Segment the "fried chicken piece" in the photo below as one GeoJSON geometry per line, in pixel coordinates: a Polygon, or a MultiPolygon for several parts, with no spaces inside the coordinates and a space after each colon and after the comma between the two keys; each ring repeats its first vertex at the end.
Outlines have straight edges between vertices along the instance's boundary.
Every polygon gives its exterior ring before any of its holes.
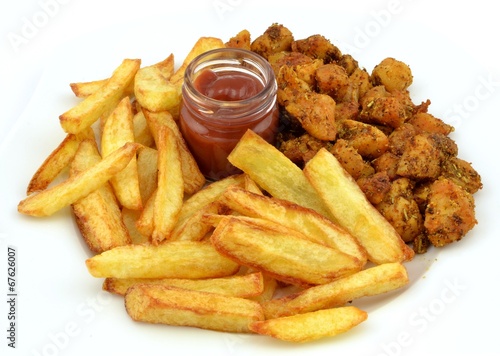
{"type": "Polygon", "coordinates": [[[278,75],[279,71],[282,66],[287,66],[292,67],[298,65],[308,64],[313,62],[313,59],[301,53],[295,52],[282,51],[269,55],[268,60],[276,76],[278,75]]]}
{"type": "Polygon", "coordinates": [[[359,69],[359,65],[357,60],[355,60],[353,56],[349,54],[343,54],[337,62],[337,64],[343,67],[346,71],[349,76],[353,74],[355,70],[359,69]]]}
{"type": "Polygon", "coordinates": [[[471,194],[457,184],[450,180],[445,178],[440,178],[431,184],[425,215],[424,225],[427,236],[432,244],[437,247],[440,247],[453,242],[461,240],[477,223],[475,216],[475,207],[474,200],[471,194]]]}
{"type": "Polygon", "coordinates": [[[408,142],[409,142],[411,138],[417,134],[417,130],[412,124],[406,123],[391,131],[393,132],[389,136],[389,151],[395,155],[400,156],[402,155],[408,142]]]}
{"type": "Polygon", "coordinates": [[[371,162],[376,172],[385,172],[388,176],[390,180],[396,179],[397,175],[396,174],[398,163],[401,158],[390,152],[386,152],[371,162]]]}
{"type": "Polygon", "coordinates": [[[428,113],[420,112],[412,116],[407,122],[411,124],[420,131],[432,133],[437,133],[445,135],[449,134],[454,130],[453,126],[449,125],[445,123],[440,119],[428,113]]]}
{"type": "Polygon", "coordinates": [[[377,65],[374,68],[371,75],[374,85],[383,85],[388,92],[400,91],[404,91],[412,84],[413,76],[409,66],[403,62],[390,57],[383,60],[377,65]]]}
{"type": "Polygon", "coordinates": [[[337,129],[335,122],[335,103],[334,99],[327,95],[314,92],[297,92],[285,105],[285,110],[293,117],[300,122],[303,128],[312,136],[320,140],[331,141],[336,139],[337,129]]]}
{"type": "Polygon", "coordinates": [[[349,141],[352,146],[357,149],[358,153],[365,159],[373,159],[378,157],[387,151],[389,141],[387,136],[375,126],[353,120],[343,120],[338,123],[338,137],[349,141]]]}
{"type": "Polygon", "coordinates": [[[290,51],[292,43],[294,40],[292,32],[287,28],[280,24],[275,23],[268,27],[265,32],[254,40],[251,44],[251,50],[257,53],[267,59],[272,54],[284,51],[290,51]]]}
{"type": "Polygon", "coordinates": [[[383,171],[384,172],[376,172],[370,176],[362,177],[357,180],[358,185],[365,195],[370,202],[374,205],[381,203],[384,198],[391,188],[391,180],[387,172],[383,171]]]}
{"type": "Polygon", "coordinates": [[[422,233],[424,220],[422,216],[417,203],[413,197],[413,182],[407,178],[398,178],[392,182],[389,191],[385,196],[382,202],[376,205],[377,210],[387,219],[400,235],[405,242],[411,242],[422,233]]]}
{"type": "Polygon", "coordinates": [[[360,100],[361,107],[360,120],[368,123],[372,123],[384,125],[394,128],[401,126],[411,115],[411,107],[409,106],[405,96],[400,93],[393,94],[388,92],[385,87],[380,85],[374,87],[367,91],[365,95],[360,100]]]}
{"type": "Polygon", "coordinates": [[[342,55],[341,51],[327,39],[324,36],[316,34],[308,37],[304,39],[295,40],[291,45],[292,51],[303,53],[312,58],[318,59],[322,59],[325,63],[329,63],[340,59],[342,55]]]}
{"type": "Polygon", "coordinates": [[[236,35],[230,38],[228,42],[225,43],[225,46],[229,48],[238,48],[248,50],[252,49],[251,48],[251,36],[249,31],[245,29],[241,31],[236,35]]]}
{"type": "Polygon", "coordinates": [[[328,149],[330,149],[332,145],[330,142],[317,139],[306,133],[298,137],[295,137],[281,142],[279,146],[280,151],[293,162],[301,168],[318,152],[320,148],[325,147],[328,149]]]}
{"type": "Polygon", "coordinates": [[[338,139],[333,146],[330,151],[338,160],[344,169],[356,180],[360,179],[361,177],[373,175],[375,171],[372,166],[368,163],[363,160],[362,156],[358,153],[356,149],[350,145],[348,141],[342,139],[338,139]]]}
{"type": "Polygon", "coordinates": [[[476,193],[478,190],[482,189],[482,184],[481,177],[476,170],[472,167],[471,163],[457,157],[452,157],[444,161],[443,164],[442,175],[455,183],[459,185],[467,191],[472,194],[476,193]]]}
{"type": "MultiPolygon", "coordinates": [[[[334,63],[329,63],[321,66],[317,69],[315,74],[318,92],[332,96],[337,102],[345,101],[344,99],[348,94],[349,90],[352,90],[353,83],[350,80],[345,68],[334,63]]],[[[348,96],[351,98],[352,94],[348,96]]]]}
{"type": "Polygon", "coordinates": [[[442,153],[440,150],[428,136],[423,134],[418,134],[410,138],[409,142],[405,146],[405,148],[398,163],[396,174],[400,176],[418,180],[436,179],[440,176],[441,172],[442,153]]]}
{"type": "Polygon", "coordinates": [[[349,78],[352,83],[355,84],[358,89],[358,98],[362,98],[369,90],[373,88],[369,73],[364,69],[358,68],[357,67],[349,76],[349,78]]]}

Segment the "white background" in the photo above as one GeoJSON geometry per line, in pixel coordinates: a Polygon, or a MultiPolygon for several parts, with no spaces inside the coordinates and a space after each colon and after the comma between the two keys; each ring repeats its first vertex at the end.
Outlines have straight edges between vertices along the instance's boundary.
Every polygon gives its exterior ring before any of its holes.
{"type": "Polygon", "coordinates": [[[0,349],[11,355],[49,355],[130,354],[146,352],[165,355],[245,355],[258,353],[284,355],[306,354],[402,355],[498,355],[500,350],[498,344],[497,259],[499,228],[495,221],[500,205],[496,178],[498,174],[495,133],[500,95],[500,55],[498,49],[500,26],[494,2],[484,0],[469,1],[391,0],[337,2],[315,1],[186,0],[182,1],[23,0],[9,2],[0,13],[0,109],[0,154],[2,169],[0,232],[0,349]],[[146,64],[160,60],[173,51],[179,62],[198,36],[218,36],[224,39],[244,28],[258,35],[273,22],[284,23],[298,38],[317,33],[325,35],[369,69],[386,56],[394,56],[409,64],[416,79],[411,89],[416,101],[431,98],[430,112],[456,126],[454,136],[460,147],[459,156],[472,162],[482,176],[485,187],[476,197],[478,225],[464,240],[437,253],[428,271],[405,292],[373,313],[358,331],[338,338],[301,346],[289,345],[262,338],[225,336],[209,332],[131,323],[118,299],[99,292],[99,284],[88,276],[82,261],[88,254],[76,237],[74,226],[63,214],[47,221],[18,218],[15,209],[33,172],[62,136],[51,129],[57,126],[57,117],[71,102],[68,84],[72,81],[99,79],[107,75],[124,57],[139,57],[146,64]],[[9,245],[18,247],[18,310],[17,349],[7,348],[6,269],[6,252],[9,245]]]}

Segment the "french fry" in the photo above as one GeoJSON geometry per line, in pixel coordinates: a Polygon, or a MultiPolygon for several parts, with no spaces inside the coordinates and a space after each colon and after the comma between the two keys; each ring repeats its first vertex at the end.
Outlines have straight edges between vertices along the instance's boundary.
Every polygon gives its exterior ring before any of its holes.
{"type": "Polygon", "coordinates": [[[154,226],[154,207],[157,194],[157,190],[155,190],[146,202],[143,209],[140,214],[135,224],[138,231],[144,236],[148,237],[149,240],[153,234],[154,226]]]}
{"type": "Polygon", "coordinates": [[[146,147],[142,147],[138,150],[137,159],[137,167],[138,171],[139,187],[142,201],[146,203],[153,193],[157,189],[158,183],[158,153],[157,149],[153,148],[146,147]]]}
{"type": "Polygon", "coordinates": [[[144,115],[154,138],[156,143],[158,139],[158,131],[161,126],[165,126],[169,127],[175,136],[177,141],[180,153],[182,174],[183,174],[184,188],[185,193],[189,195],[193,194],[199,190],[205,185],[206,181],[188,147],[178,127],[178,125],[168,111],[156,112],[156,113],[143,109],[144,115]]]}
{"type": "Polygon", "coordinates": [[[366,250],[370,261],[377,264],[406,261],[412,259],[414,255],[413,249],[407,246],[393,227],[376,209],[368,200],[352,177],[344,170],[334,155],[322,148],[305,166],[304,173],[328,207],[336,222],[354,236],[366,250]]]}
{"type": "Polygon", "coordinates": [[[228,157],[229,162],[247,174],[264,190],[276,198],[284,199],[311,209],[315,210],[325,216],[330,218],[330,213],[321,199],[306,178],[300,168],[296,165],[275,147],[267,142],[261,137],[249,129],[243,136],[228,157]]]}
{"type": "Polygon", "coordinates": [[[151,245],[130,245],[117,247],[90,258],[86,260],[87,269],[92,276],[99,278],[109,277],[120,278],[178,278],[197,279],[223,277],[235,274],[239,268],[238,264],[219,254],[209,243],[188,241],[172,241],[157,246],[151,245]]]}
{"type": "Polygon", "coordinates": [[[219,331],[234,332],[249,332],[248,324],[255,321],[263,320],[263,314],[259,303],[244,298],[230,297],[214,293],[195,291],[160,285],[139,284],[129,289],[125,296],[125,304],[127,312],[133,320],[153,323],[157,323],[180,326],[188,326],[219,331]]]}
{"type": "Polygon", "coordinates": [[[215,248],[223,255],[242,265],[267,273],[277,279],[288,283],[305,286],[328,283],[336,279],[360,270],[362,266],[358,259],[332,248],[312,242],[298,232],[267,220],[232,216],[226,216],[218,224],[211,237],[211,241],[215,248]]]}
{"type": "Polygon", "coordinates": [[[35,173],[28,184],[27,195],[46,189],[63,170],[69,165],[75,154],[81,141],[88,138],[92,139],[94,136],[92,129],[85,130],[78,134],[67,134],[63,141],[58,146],[44,161],[35,173]]]}
{"type": "Polygon", "coordinates": [[[208,51],[215,49],[223,48],[226,46],[221,39],[213,37],[200,37],[196,42],[190,51],[185,58],[181,65],[170,78],[170,81],[176,85],[182,86],[183,81],[185,72],[187,67],[194,58],[208,51]]]}
{"type": "Polygon", "coordinates": [[[85,82],[80,82],[70,83],[70,87],[76,97],[81,98],[85,98],[91,95],[95,92],[102,88],[107,82],[110,78],[105,78],[107,79],[102,79],[93,81],[85,82]]]}
{"type": "Polygon", "coordinates": [[[353,306],[345,307],[324,310],[262,321],[257,321],[250,323],[249,327],[251,331],[259,334],[266,335],[288,342],[302,343],[317,340],[326,337],[332,337],[345,332],[360,324],[367,319],[367,313],[353,306]]]}
{"type": "Polygon", "coordinates": [[[342,306],[352,301],[362,297],[378,295],[392,291],[407,285],[409,281],[408,275],[406,269],[401,263],[395,262],[375,266],[325,284],[311,287],[300,292],[289,295],[262,303],[263,308],[267,319],[269,319],[315,311],[318,310],[342,306]]]}
{"type": "MultiPolygon", "coordinates": [[[[103,158],[114,152],[119,147],[126,143],[135,141],[133,129],[133,117],[130,98],[124,97],[106,120],[103,129],[101,139],[101,147],[103,158]]],[[[137,164],[137,160],[134,156],[127,166],[115,176],[111,178],[111,183],[118,199],[122,206],[134,210],[138,210],[142,209],[142,200],[140,192],[137,164]]]]}
{"type": "Polygon", "coordinates": [[[228,296],[246,298],[258,296],[262,294],[264,290],[264,279],[262,273],[258,272],[254,272],[246,275],[238,275],[220,278],[198,279],[128,279],[106,278],[103,284],[103,290],[120,295],[125,295],[126,291],[131,287],[138,284],[156,284],[186,289],[207,292],[215,293],[228,296]]]}
{"type": "Polygon", "coordinates": [[[183,204],[184,194],[184,185],[181,166],[180,154],[176,138],[172,131],[166,126],[161,126],[158,133],[158,186],[153,211],[153,224],[152,243],[157,244],[170,237],[176,223],[183,204]]]}
{"type": "Polygon", "coordinates": [[[174,109],[179,105],[181,98],[181,86],[173,84],[164,77],[161,69],[154,66],[148,66],[139,69],[135,77],[134,92],[135,96],[141,107],[153,112],[168,111],[174,109]]]}
{"type": "Polygon", "coordinates": [[[132,244],[146,244],[150,242],[149,236],[143,235],[137,228],[136,224],[141,214],[141,211],[128,209],[126,208],[122,208],[121,213],[123,222],[127,228],[132,244]]]}
{"type": "Polygon", "coordinates": [[[128,87],[133,81],[136,74],[140,66],[141,61],[138,59],[125,59],[115,70],[112,75],[102,87],[89,96],[84,99],[78,104],[59,116],[60,123],[64,131],[68,133],[77,133],[89,127],[101,117],[105,113],[109,113],[115,107],[125,94],[128,87]]]}
{"type": "Polygon", "coordinates": [[[139,145],[135,143],[128,143],[123,146],[86,171],[76,174],[59,184],[38,193],[33,194],[21,201],[18,205],[18,212],[28,215],[37,216],[48,216],[86,196],[101,186],[117,173],[121,171],[130,161],[134,157],[139,145]]]}
{"type": "MultiPolygon", "coordinates": [[[[122,219],[121,211],[111,186],[108,181],[100,187],[83,198],[77,201],[71,205],[75,220],[84,240],[91,251],[95,253],[100,253],[115,247],[130,244],[131,239],[127,229],[122,219]]],[[[80,173],[90,168],[96,164],[101,160],[95,140],[85,140],[81,142],[70,167],[70,176],[80,173]]]]}
{"type": "Polygon", "coordinates": [[[146,147],[153,147],[155,143],[154,138],[150,130],[143,112],[140,110],[134,115],[133,122],[133,130],[135,141],[146,147]]]}
{"type": "Polygon", "coordinates": [[[308,209],[288,201],[252,193],[239,187],[229,187],[221,197],[219,201],[231,209],[243,215],[253,217],[266,219],[283,225],[300,232],[308,239],[314,242],[335,248],[356,258],[363,264],[367,261],[366,251],[360,245],[354,237],[312,209],[308,209]]]}

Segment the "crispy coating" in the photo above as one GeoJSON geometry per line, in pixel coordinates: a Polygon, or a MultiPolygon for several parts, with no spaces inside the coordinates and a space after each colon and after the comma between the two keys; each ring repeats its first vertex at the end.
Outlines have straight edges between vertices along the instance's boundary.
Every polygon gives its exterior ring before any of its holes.
{"type": "Polygon", "coordinates": [[[341,51],[327,39],[324,36],[316,34],[308,37],[304,39],[296,40],[291,43],[292,51],[303,53],[312,58],[322,59],[325,63],[329,63],[340,59],[342,55],[341,51]]]}
{"type": "Polygon", "coordinates": [[[248,50],[252,49],[251,48],[251,36],[249,31],[245,29],[241,31],[238,34],[233,37],[230,38],[228,42],[225,43],[225,46],[229,48],[238,48],[248,50]]]}
{"type": "Polygon", "coordinates": [[[339,122],[338,127],[338,137],[347,140],[359,153],[363,157],[370,160],[378,157],[387,151],[389,141],[384,132],[372,125],[353,120],[344,120],[339,122]]]}
{"type": "Polygon", "coordinates": [[[342,101],[348,94],[349,88],[353,86],[350,80],[347,72],[344,67],[333,63],[321,65],[316,71],[317,89],[320,92],[331,96],[338,102],[342,101]]]}
{"type": "Polygon", "coordinates": [[[251,50],[259,54],[267,59],[272,54],[284,51],[290,51],[293,40],[294,40],[293,35],[289,29],[284,26],[280,24],[275,23],[268,27],[265,32],[254,40],[251,44],[251,50]]]}
{"type": "Polygon", "coordinates": [[[400,91],[404,91],[413,83],[413,75],[408,65],[400,61],[390,57],[383,59],[378,65],[376,65],[372,72],[372,79],[375,85],[383,85],[388,92],[400,91]]]}
{"type": "Polygon", "coordinates": [[[343,139],[338,139],[332,147],[330,151],[339,161],[343,168],[356,180],[360,178],[365,176],[369,176],[374,173],[373,167],[368,163],[364,161],[362,156],[358,152],[355,148],[350,145],[349,142],[343,139]]]}
{"type": "Polygon", "coordinates": [[[405,242],[412,242],[418,236],[422,234],[424,221],[417,203],[413,197],[413,182],[407,178],[399,178],[393,181],[388,192],[381,203],[377,204],[376,207],[398,232],[405,242]]]}
{"type": "Polygon", "coordinates": [[[381,203],[386,195],[391,189],[391,180],[389,176],[384,170],[380,172],[376,172],[370,176],[362,177],[357,180],[357,183],[370,202],[374,205],[381,203]]]}
{"type": "Polygon", "coordinates": [[[424,224],[427,236],[432,244],[437,247],[440,247],[453,242],[461,240],[466,233],[472,229],[477,222],[474,209],[474,200],[471,194],[457,184],[450,180],[445,178],[441,178],[431,183],[428,201],[425,214],[425,220],[424,224]]]}
{"type": "Polygon", "coordinates": [[[432,133],[437,133],[445,135],[449,135],[453,131],[453,127],[445,123],[440,119],[428,113],[424,112],[419,112],[412,116],[407,122],[413,125],[417,129],[421,131],[432,133]]]}
{"type": "Polygon", "coordinates": [[[360,115],[360,120],[369,123],[379,124],[395,128],[401,126],[411,115],[412,108],[405,99],[404,94],[399,92],[391,93],[386,90],[384,86],[379,85],[372,88],[366,92],[364,96],[359,100],[362,108],[360,115]]]}

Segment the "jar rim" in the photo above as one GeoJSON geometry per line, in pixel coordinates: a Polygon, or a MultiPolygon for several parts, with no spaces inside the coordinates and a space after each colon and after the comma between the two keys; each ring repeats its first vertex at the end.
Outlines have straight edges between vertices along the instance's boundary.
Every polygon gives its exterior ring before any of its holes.
{"type": "Polygon", "coordinates": [[[237,48],[221,48],[208,51],[201,54],[194,58],[187,67],[184,76],[183,91],[188,93],[191,100],[193,100],[204,110],[204,114],[212,114],[214,109],[227,111],[230,116],[238,116],[249,113],[238,112],[240,107],[260,103],[251,112],[257,112],[266,106],[269,98],[275,101],[277,86],[275,75],[271,66],[265,58],[258,54],[249,50],[237,48]],[[235,68],[239,71],[248,72],[257,77],[262,82],[263,86],[262,90],[250,97],[241,100],[225,101],[212,98],[201,93],[195,88],[194,83],[195,75],[214,65],[218,68],[235,68]]]}

